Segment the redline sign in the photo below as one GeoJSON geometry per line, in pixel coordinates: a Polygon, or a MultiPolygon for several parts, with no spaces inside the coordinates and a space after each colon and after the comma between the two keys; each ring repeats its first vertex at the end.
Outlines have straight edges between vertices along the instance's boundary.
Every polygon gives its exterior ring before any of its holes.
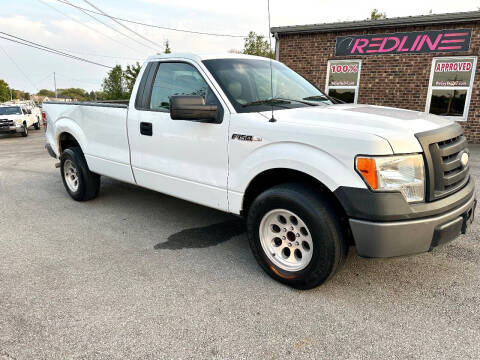
{"type": "Polygon", "coordinates": [[[472,29],[462,29],[458,30],[446,30],[399,33],[350,36],[337,36],[335,56],[347,56],[395,54],[410,54],[440,52],[447,52],[468,51],[470,47],[471,33],[472,29]]]}

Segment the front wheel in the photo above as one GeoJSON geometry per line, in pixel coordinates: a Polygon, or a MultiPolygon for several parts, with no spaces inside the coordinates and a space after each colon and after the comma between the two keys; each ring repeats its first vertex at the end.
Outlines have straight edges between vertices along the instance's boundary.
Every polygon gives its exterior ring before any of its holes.
{"type": "Polygon", "coordinates": [[[270,276],[281,282],[298,289],[309,289],[320,285],[330,278],[338,269],[346,257],[348,248],[345,230],[342,228],[338,212],[320,191],[312,188],[308,184],[292,183],[275,186],[259,195],[252,204],[249,210],[247,218],[247,229],[251,249],[257,261],[270,276]]]}
{"type": "Polygon", "coordinates": [[[21,134],[23,137],[27,137],[28,135],[28,128],[27,124],[24,124],[23,128],[23,132],[22,130],[21,134]]]}
{"type": "Polygon", "coordinates": [[[79,147],[73,147],[65,150],[60,157],[61,162],[60,167],[61,174],[64,186],[70,196],[77,201],[85,201],[93,199],[98,196],[100,185],[100,175],[90,172],[82,151],[79,147]]]}

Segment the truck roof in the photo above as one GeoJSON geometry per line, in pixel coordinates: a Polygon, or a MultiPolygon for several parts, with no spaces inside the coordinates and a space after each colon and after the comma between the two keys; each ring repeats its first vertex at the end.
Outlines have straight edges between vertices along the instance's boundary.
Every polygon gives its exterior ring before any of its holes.
{"type": "Polygon", "coordinates": [[[186,53],[171,53],[169,54],[159,54],[151,56],[146,60],[147,62],[162,59],[187,59],[195,61],[200,62],[204,60],[219,59],[229,59],[233,58],[244,59],[250,59],[263,60],[268,61],[269,59],[264,57],[233,53],[208,53],[204,54],[186,53]]]}

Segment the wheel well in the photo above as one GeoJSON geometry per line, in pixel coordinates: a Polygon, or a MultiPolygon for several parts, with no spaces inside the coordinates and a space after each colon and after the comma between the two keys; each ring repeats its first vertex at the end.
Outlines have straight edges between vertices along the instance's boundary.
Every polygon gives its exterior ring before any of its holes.
{"type": "Polygon", "coordinates": [[[348,219],[343,207],[335,195],[322,183],[317,179],[305,173],[296,170],[281,168],[277,168],[264,171],[256,176],[249,184],[245,192],[241,214],[244,216],[246,215],[250,206],[258,195],[259,195],[266,190],[274,186],[285,183],[304,183],[316,189],[322,193],[334,207],[339,217],[342,224],[347,231],[351,243],[353,243],[353,238],[351,235],[348,219]]]}
{"type": "Polygon", "coordinates": [[[69,148],[74,147],[80,147],[79,143],[77,141],[74,136],[69,133],[64,132],[60,135],[59,140],[59,149],[60,155],[65,149],[69,148]]]}

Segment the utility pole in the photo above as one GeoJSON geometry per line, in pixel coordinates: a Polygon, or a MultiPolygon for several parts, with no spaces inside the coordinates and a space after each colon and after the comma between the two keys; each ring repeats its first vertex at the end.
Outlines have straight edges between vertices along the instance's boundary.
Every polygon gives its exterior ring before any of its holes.
{"type": "Polygon", "coordinates": [[[53,73],[54,75],[54,84],[55,94],[55,98],[58,98],[57,93],[56,78],[55,72],[53,73]]]}
{"type": "Polygon", "coordinates": [[[13,101],[13,97],[12,90],[13,89],[9,88],[10,91],[11,101],[13,101]]]}

